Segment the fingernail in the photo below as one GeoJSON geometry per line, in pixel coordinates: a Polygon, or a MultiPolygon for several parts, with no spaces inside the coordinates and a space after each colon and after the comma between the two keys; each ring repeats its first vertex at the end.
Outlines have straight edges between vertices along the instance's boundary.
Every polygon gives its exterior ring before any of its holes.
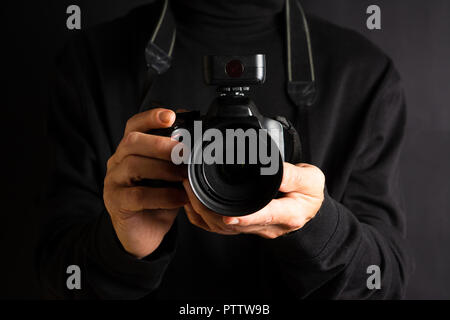
{"type": "Polygon", "coordinates": [[[239,223],[239,219],[235,218],[232,219],[227,222],[227,224],[231,225],[235,225],[239,223]]]}
{"type": "Polygon", "coordinates": [[[161,122],[166,123],[170,122],[172,118],[172,113],[174,112],[168,111],[163,111],[158,114],[160,115],[158,115],[161,122]]]}

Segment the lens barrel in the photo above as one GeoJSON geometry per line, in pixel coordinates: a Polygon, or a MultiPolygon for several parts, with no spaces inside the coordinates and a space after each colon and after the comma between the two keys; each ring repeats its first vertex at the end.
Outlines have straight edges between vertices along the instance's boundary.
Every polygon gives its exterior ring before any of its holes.
{"type": "MultiPolygon", "coordinates": [[[[250,162],[250,157],[246,155],[246,159],[244,163],[238,163],[208,164],[200,160],[203,155],[203,150],[208,144],[202,143],[194,144],[191,155],[191,163],[188,167],[188,176],[191,187],[198,199],[209,209],[219,214],[227,216],[241,216],[253,213],[263,208],[277,195],[281,182],[283,174],[283,162],[281,154],[278,148],[271,150],[269,146],[273,146],[270,136],[267,134],[267,141],[261,141],[258,135],[258,148],[268,148],[271,153],[278,157],[278,167],[275,174],[271,175],[265,175],[261,174],[261,169],[268,166],[261,163],[258,156],[256,163],[250,162]]],[[[223,158],[226,159],[226,154],[231,151],[229,147],[225,147],[223,151],[223,158]]],[[[246,153],[250,149],[246,145],[246,153]]],[[[236,154],[236,148],[232,151],[236,154]]]]}

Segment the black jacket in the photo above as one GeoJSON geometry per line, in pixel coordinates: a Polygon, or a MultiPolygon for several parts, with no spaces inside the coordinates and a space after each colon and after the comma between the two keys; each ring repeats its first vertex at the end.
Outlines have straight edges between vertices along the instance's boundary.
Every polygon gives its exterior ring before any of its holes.
{"type": "Polygon", "coordinates": [[[225,236],[209,233],[192,226],[182,212],[156,252],[140,261],[125,253],[116,237],[103,202],[102,192],[107,160],[114,152],[122,136],[127,119],[138,112],[145,79],[144,49],[159,13],[152,4],[132,12],[128,16],[79,34],[67,45],[58,59],[54,101],[49,113],[49,132],[53,142],[52,182],[49,190],[47,214],[43,217],[42,235],[38,255],[41,282],[49,297],[86,298],[231,298],[258,298],[400,298],[404,294],[410,266],[404,243],[405,222],[398,182],[398,161],[405,123],[405,105],[399,77],[390,60],[373,45],[356,33],[310,17],[310,22],[318,83],[319,96],[314,106],[297,111],[286,96],[283,36],[278,27],[260,32],[244,41],[211,31],[218,41],[209,41],[207,34],[181,27],[171,70],[156,81],[152,88],[153,98],[173,107],[186,106],[205,110],[214,95],[214,89],[202,84],[201,55],[205,53],[251,53],[261,51],[268,54],[267,84],[254,90],[254,99],[264,115],[271,116],[281,114],[296,122],[304,145],[306,161],[321,168],[325,174],[327,189],[323,205],[315,218],[297,232],[270,241],[251,235],[225,236]],[[66,289],[67,266],[77,264],[82,270],[82,290],[66,289]],[[380,290],[369,290],[366,285],[369,265],[379,265],[382,277],[380,290]]]}

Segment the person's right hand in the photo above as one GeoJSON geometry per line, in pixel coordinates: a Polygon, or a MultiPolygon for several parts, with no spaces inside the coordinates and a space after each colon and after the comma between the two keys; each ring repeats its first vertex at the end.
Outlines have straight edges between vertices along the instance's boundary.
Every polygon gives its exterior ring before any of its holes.
{"type": "Polygon", "coordinates": [[[138,258],[142,258],[152,253],[160,244],[165,235],[171,227],[178,211],[188,200],[184,189],[168,188],[155,188],[138,185],[139,180],[148,179],[171,181],[182,181],[185,173],[182,167],[174,165],[171,161],[171,150],[178,142],[168,137],[157,136],[144,133],[152,129],[167,128],[171,126],[175,120],[176,114],[169,109],[156,108],[136,115],[128,120],[123,138],[116,151],[108,161],[103,194],[105,206],[110,215],[117,236],[125,250],[138,258]]]}

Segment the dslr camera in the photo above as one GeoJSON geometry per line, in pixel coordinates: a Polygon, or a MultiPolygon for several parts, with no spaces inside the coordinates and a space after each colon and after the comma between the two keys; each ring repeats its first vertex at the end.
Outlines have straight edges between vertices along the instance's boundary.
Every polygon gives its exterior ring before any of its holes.
{"type": "Polygon", "coordinates": [[[149,133],[174,137],[190,148],[187,155],[183,149],[183,158],[188,159],[187,168],[190,186],[201,203],[214,212],[226,216],[241,216],[253,213],[261,209],[277,196],[283,175],[283,161],[292,162],[300,161],[300,147],[298,135],[292,125],[283,117],[269,118],[263,116],[248,95],[251,86],[264,84],[266,78],[265,55],[258,54],[247,56],[204,56],[204,78],[207,85],[217,86],[218,95],[211,103],[206,114],[202,115],[197,111],[178,113],[174,125],[170,128],[150,131],[149,133]],[[219,161],[207,161],[206,154],[211,157],[219,161]],[[197,137],[200,130],[201,136],[197,137]]]}

